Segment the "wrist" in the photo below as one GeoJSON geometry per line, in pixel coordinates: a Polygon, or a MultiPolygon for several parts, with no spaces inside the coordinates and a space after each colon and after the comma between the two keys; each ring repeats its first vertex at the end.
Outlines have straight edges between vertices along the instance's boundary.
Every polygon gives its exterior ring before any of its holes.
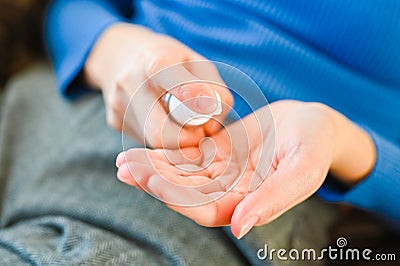
{"type": "Polygon", "coordinates": [[[375,165],[376,157],[376,152],[375,145],[372,139],[366,131],[359,127],[343,115],[336,111],[328,107],[327,106],[330,117],[333,121],[336,139],[335,140],[335,148],[330,169],[330,173],[341,181],[349,185],[353,185],[363,180],[371,171],[375,165]]]}

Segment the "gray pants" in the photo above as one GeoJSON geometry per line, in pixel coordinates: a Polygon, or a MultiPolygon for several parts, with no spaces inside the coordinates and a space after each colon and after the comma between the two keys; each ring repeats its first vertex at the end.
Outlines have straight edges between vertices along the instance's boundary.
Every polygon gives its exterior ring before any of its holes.
{"type": "Polygon", "coordinates": [[[205,228],[170,210],[160,202],[135,188],[121,184],[116,178],[115,157],[122,150],[121,135],[108,128],[105,122],[105,114],[101,94],[92,94],[74,102],[65,101],[57,93],[51,69],[45,64],[37,64],[13,79],[8,86],[1,102],[0,115],[0,216],[1,220],[0,237],[0,265],[84,264],[88,265],[121,264],[227,265],[258,264],[268,263],[257,258],[256,252],[266,244],[272,248],[289,248],[298,247],[319,248],[326,244],[326,229],[336,215],[336,208],[313,198],[300,205],[271,224],[255,228],[242,241],[234,239],[227,228],[205,228]]]}

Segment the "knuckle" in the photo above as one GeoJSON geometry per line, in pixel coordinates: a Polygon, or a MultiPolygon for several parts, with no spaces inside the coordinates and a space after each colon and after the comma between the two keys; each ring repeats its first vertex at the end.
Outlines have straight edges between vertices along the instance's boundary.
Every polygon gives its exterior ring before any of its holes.
{"type": "Polygon", "coordinates": [[[145,71],[145,75],[148,77],[152,76],[153,75],[167,66],[167,56],[163,54],[160,52],[152,52],[150,56],[150,54],[148,55],[149,59],[149,60],[146,61],[149,62],[145,71]]]}
{"type": "Polygon", "coordinates": [[[124,90],[124,88],[128,88],[132,85],[130,85],[132,82],[132,75],[133,77],[132,71],[127,70],[118,74],[112,83],[112,87],[114,92],[120,92],[124,90]]]}
{"type": "Polygon", "coordinates": [[[106,121],[109,126],[114,129],[118,131],[122,131],[122,125],[121,121],[117,120],[115,115],[108,112],[106,116],[106,121]]]}
{"type": "MultiPolygon", "coordinates": [[[[123,115],[125,111],[125,108],[123,100],[121,98],[121,93],[115,92],[117,91],[111,91],[107,96],[105,100],[105,104],[108,106],[106,107],[110,110],[107,112],[111,112],[114,114],[116,114],[123,115]]],[[[111,115],[114,116],[116,115],[111,115]]]]}
{"type": "Polygon", "coordinates": [[[125,110],[124,105],[122,101],[123,100],[119,98],[121,97],[114,96],[111,100],[110,106],[111,110],[115,113],[121,114],[121,115],[123,114],[125,110]]]}

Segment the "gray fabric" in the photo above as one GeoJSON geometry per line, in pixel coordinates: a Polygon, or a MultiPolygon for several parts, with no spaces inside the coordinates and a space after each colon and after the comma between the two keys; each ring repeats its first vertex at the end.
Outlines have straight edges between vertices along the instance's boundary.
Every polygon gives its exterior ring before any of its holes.
{"type": "Polygon", "coordinates": [[[94,265],[155,265],[163,264],[186,265],[234,265],[267,263],[256,258],[256,251],[267,243],[272,246],[288,248],[296,246],[321,247],[326,243],[326,228],[334,217],[335,209],[315,199],[308,201],[269,225],[256,228],[242,240],[238,241],[231,236],[228,229],[204,228],[170,210],[161,203],[142,192],[122,184],[116,180],[115,156],[122,150],[121,135],[107,127],[102,99],[99,94],[88,95],[75,102],[66,101],[57,94],[52,74],[47,64],[38,64],[16,78],[9,84],[1,105],[0,132],[0,194],[1,198],[0,265],[22,265],[26,264],[41,265],[52,264],[75,265],[79,264],[94,265]],[[313,233],[307,234],[312,227],[313,233]]]}

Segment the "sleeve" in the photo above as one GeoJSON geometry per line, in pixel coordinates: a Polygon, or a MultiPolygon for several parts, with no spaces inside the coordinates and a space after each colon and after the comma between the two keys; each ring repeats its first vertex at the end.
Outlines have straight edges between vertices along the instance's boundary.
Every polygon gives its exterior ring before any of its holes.
{"type": "Polygon", "coordinates": [[[49,5],[45,22],[45,41],[51,58],[53,63],[56,76],[57,85],[61,93],[68,98],[75,98],[87,90],[84,85],[77,78],[83,67],[87,57],[100,34],[109,26],[114,23],[126,20],[132,13],[132,2],[125,0],[114,1],[98,0],[55,0],[49,5]]]}
{"type": "Polygon", "coordinates": [[[370,129],[366,129],[372,138],[376,146],[377,156],[375,166],[369,175],[361,182],[348,190],[341,190],[336,186],[329,185],[329,177],[318,192],[321,198],[333,202],[347,202],[355,206],[372,211],[392,220],[398,222],[400,221],[400,210],[399,206],[400,192],[400,145],[392,142],[386,139],[370,129]]]}

